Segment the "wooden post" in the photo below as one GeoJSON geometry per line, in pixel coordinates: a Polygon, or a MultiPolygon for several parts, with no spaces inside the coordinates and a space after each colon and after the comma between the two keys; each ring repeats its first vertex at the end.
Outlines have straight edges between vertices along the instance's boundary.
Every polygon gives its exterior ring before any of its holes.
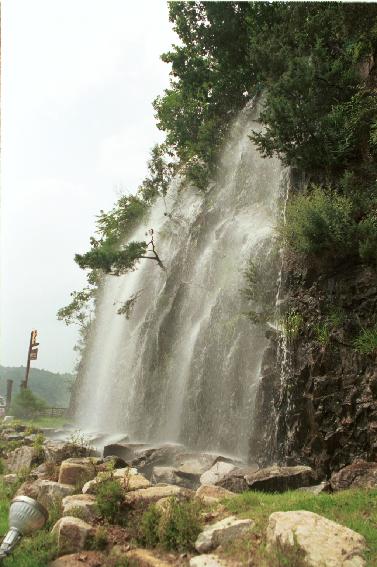
{"type": "Polygon", "coordinates": [[[7,384],[6,403],[6,413],[8,413],[11,405],[12,394],[13,384],[13,380],[9,379],[7,379],[7,384]]]}
{"type": "Polygon", "coordinates": [[[25,376],[24,382],[23,380],[20,385],[21,390],[23,389],[27,389],[28,385],[28,380],[30,368],[30,361],[32,360],[36,360],[38,351],[38,349],[33,349],[33,347],[37,347],[39,343],[36,342],[37,332],[35,329],[31,332],[29,345],[27,362],[25,376]]]}

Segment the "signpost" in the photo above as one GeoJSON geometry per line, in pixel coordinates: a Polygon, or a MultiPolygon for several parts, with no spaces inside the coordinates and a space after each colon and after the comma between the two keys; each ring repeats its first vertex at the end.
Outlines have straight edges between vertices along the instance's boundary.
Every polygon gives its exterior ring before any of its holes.
{"type": "Polygon", "coordinates": [[[21,382],[21,389],[27,389],[28,385],[28,380],[30,368],[30,364],[31,360],[37,360],[38,351],[38,347],[39,343],[37,341],[37,330],[33,330],[31,333],[26,367],[25,378],[23,382],[21,382]]]}

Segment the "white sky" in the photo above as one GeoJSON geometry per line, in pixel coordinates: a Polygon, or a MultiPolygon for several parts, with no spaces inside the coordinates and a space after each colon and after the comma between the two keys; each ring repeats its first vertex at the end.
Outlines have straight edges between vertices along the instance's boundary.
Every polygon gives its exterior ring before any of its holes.
{"type": "Polygon", "coordinates": [[[1,235],[1,365],[25,365],[30,331],[38,328],[40,345],[38,360],[33,366],[61,372],[72,371],[75,357],[73,350],[78,331],[56,320],[56,311],[68,303],[70,291],[80,289],[85,283],[85,275],[73,261],[74,253],[87,250],[96,215],[102,209],[109,209],[117,198],[120,190],[134,191],[145,175],[149,149],[163,137],[155,126],[151,102],[168,84],[169,67],[158,58],[176,40],[169,22],[166,1],[155,0],[2,0],[2,152],[1,235]]]}

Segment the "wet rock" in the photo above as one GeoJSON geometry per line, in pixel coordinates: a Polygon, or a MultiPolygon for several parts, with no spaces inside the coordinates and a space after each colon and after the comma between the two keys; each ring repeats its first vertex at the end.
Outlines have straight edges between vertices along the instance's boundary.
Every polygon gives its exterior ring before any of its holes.
{"type": "Polygon", "coordinates": [[[222,461],[217,461],[212,467],[201,475],[200,479],[200,483],[204,485],[209,484],[215,484],[220,481],[224,479],[226,475],[230,473],[237,468],[233,463],[226,462],[222,461]]]}
{"type": "Polygon", "coordinates": [[[191,558],[189,565],[191,567],[227,567],[228,564],[223,560],[212,554],[204,554],[191,558]]]}
{"type": "Polygon", "coordinates": [[[81,519],[69,516],[65,516],[57,521],[52,530],[52,534],[56,534],[59,551],[66,554],[73,553],[85,549],[94,533],[93,527],[81,519]]]}
{"type": "Polygon", "coordinates": [[[226,498],[230,498],[235,496],[236,494],[230,491],[219,486],[209,485],[202,485],[196,490],[195,497],[200,499],[207,504],[215,503],[226,498]]]}
{"type": "Polygon", "coordinates": [[[309,486],[315,484],[318,480],[315,473],[311,467],[302,466],[284,467],[274,466],[262,469],[250,474],[245,475],[245,479],[249,489],[252,490],[267,492],[282,492],[295,489],[304,486],[309,486]]]}
{"type": "Polygon", "coordinates": [[[125,500],[128,504],[136,506],[141,505],[148,505],[156,502],[161,499],[173,496],[184,497],[188,498],[193,495],[192,491],[175,485],[166,485],[164,486],[152,486],[152,487],[140,490],[136,490],[126,494],[125,500]]]}
{"type": "Polygon", "coordinates": [[[56,464],[61,464],[65,460],[72,458],[91,457],[91,456],[95,457],[96,451],[92,448],[84,445],[60,441],[49,440],[44,443],[45,460],[54,462],[56,464]]]}
{"type": "Polygon", "coordinates": [[[106,557],[101,553],[97,551],[85,551],[79,553],[71,554],[60,557],[51,563],[50,563],[49,567],[101,567],[105,565],[106,557]]]}
{"type": "Polygon", "coordinates": [[[62,462],[60,467],[59,478],[60,483],[73,485],[84,484],[89,480],[91,480],[95,477],[97,473],[95,465],[90,458],[71,458],[62,462]]]}
{"type": "Polygon", "coordinates": [[[100,517],[100,516],[97,510],[96,499],[95,497],[89,494],[77,494],[73,495],[67,496],[63,499],[62,504],[63,516],[70,516],[77,517],[89,523],[93,522],[100,517]]]}
{"type": "Polygon", "coordinates": [[[294,511],[292,512],[276,512],[270,515],[267,530],[267,539],[270,545],[278,543],[290,546],[298,545],[305,553],[307,563],[312,567],[361,567],[366,564],[362,556],[366,549],[365,538],[352,530],[314,513],[306,511],[294,511]]]}
{"type": "Polygon", "coordinates": [[[330,481],[331,487],[333,491],[351,488],[373,488],[377,487],[377,462],[369,462],[362,460],[358,460],[350,465],[343,468],[338,472],[332,474],[330,481]]]}
{"type": "Polygon", "coordinates": [[[149,445],[143,444],[121,443],[114,443],[104,446],[103,453],[103,458],[116,456],[120,458],[129,464],[136,455],[138,451],[145,449],[149,445]]]}
{"type": "Polygon", "coordinates": [[[243,535],[254,525],[253,521],[248,519],[244,520],[239,520],[234,516],[230,516],[204,529],[198,537],[195,543],[195,549],[200,553],[205,553],[214,549],[218,546],[233,540],[243,535]]]}
{"type": "Polygon", "coordinates": [[[258,470],[258,466],[254,465],[250,467],[243,467],[234,469],[220,480],[216,482],[216,485],[236,493],[240,493],[248,490],[249,488],[245,477],[252,474],[258,470]]]}
{"type": "Polygon", "coordinates": [[[9,454],[7,462],[7,466],[8,470],[12,473],[19,473],[24,472],[28,470],[37,462],[39,457],[39,452],[33,447],[27,446],[23,446],[16,449],[9,454]]]}

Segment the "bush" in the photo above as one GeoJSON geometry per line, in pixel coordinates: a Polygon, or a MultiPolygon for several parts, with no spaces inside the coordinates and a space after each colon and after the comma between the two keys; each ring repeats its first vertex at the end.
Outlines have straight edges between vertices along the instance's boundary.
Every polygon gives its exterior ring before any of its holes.
{"type": "Polygon", "coordinates": [[[14,398],[11,407],[11,414],[18,418],[28,419],[36,417],[40,412],[48,406],[45,401],[38,397],[29,389],[22,389],[14,398]]]}
{"type": "Polygon", "coordinates": [[[298,335],[303,326],[304,320],[301,314],[291,311],[285,315],[283,322],[283,331],[288,341],[294,340],[298,335]]]}
{"type": "Polygon", "coordinates": [[[330,191],[326,192],[324,188],[315,187],[310,193],[296,196],[288,203],[286,213],[286,223],[280,226],[279,231],[286,243],[297,252],[307,255],[318,255],[326,253],[330,256],[344,257],[353,252],[357,237],[356,232],[356,224],[352,217],[352,204],[350,199],[330,191]]]}
{"type": "Polygon", "coordinates": [[[95,493],[98,510],[102,517],[113,523],[124,524],[126,519],[125,515],[124,496],[125,488],[117,481],[110,476],[95,485],[95,493]]]}
{"type": "Polygon", "coordinates": [[[152,506],[144,513],[141,523],[141,539],[143,544],[154,547],[160,544],[167,550],[183,551],[194,549],[194,544],[202,528],[200,517],[201,504],[193,500],[182,502],[175,498],[171,498],[166,508],[161,512],[156,506],[152,506]]]}
{"type": "Polygon", "coordinates": [[[377,353],[377,324],[373,328],[363,329],[359,335],[354,341],[354,346],[357,351],[362,354],[370,354],[377,353]]]}

